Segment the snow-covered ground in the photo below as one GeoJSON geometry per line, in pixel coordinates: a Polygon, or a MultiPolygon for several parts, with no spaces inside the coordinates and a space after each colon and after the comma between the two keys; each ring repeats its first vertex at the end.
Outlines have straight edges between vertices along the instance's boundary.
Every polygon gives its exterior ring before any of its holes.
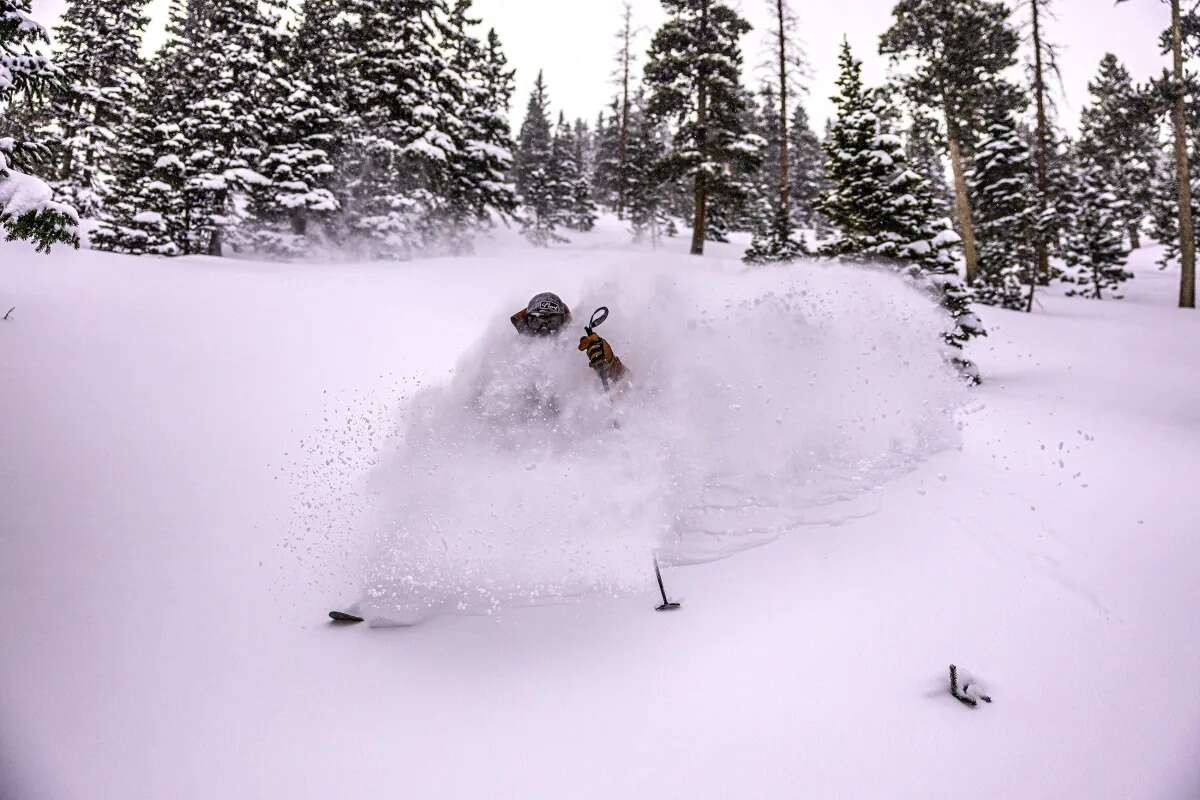
{"type": "Polygon", "coordinates": [[[631,247],[612,221],[564,248],[532,252],[506,238],[469,259],[359,265],[287,265],[201,258],[162,260],[0,246],[0,336],[0,798],[652,797],[1189,798],[1200,795],[1199,529],[1193,488],[1200,464],[1200,321],[1173,306],[1178,276],[1153,267],[1153,249],[1136,252],[1126,301],[1098,302],[1045,293],[1034,316],[983,309],[990,336],[971,347],[987,382],[969,393],[957,387],[920,347],[934,323],[923,301],[892,277],[821,264],[745,275],[731,245],[699,263],[680,240],[657,252],[631,247]],[[539,376],[562,393],[564,438],[543,425],[482,438],[463,408],[481,390],[511,401],[514,387],[497,378],[523,364],[504,316],[545,287],[575,302],[577,327],[594,303],[615,308],[603,331],[635,370],[642,395],[571,400],[571,380],[593,380],[573,345],[556,354],[570,370],[539,376]],[[419,551],[446,612],[474,585],[492,592],[483,602],[404,628],[331,626],[324,612],[380,580],[368,565],[419,551]],[[444,489],[446,504],[431,510],[480,529],[484,512],[497,511],[498,538],[395,538],[415,503],[444,489]],[[661,546],[668,588],[684,608],[659,615],[650,565],[639,588],[633,551],[661,546]],[[948,663],[979,675],[996,702],[971,711],[945,693],[948,663]],[[688,493],[718,475],[737,477],[708,495],[688,493]],[[579,443],[560,462],[546,454],[562,441],[579,443]],[[562,530],[536,515],[549,502],[562,530]]]}

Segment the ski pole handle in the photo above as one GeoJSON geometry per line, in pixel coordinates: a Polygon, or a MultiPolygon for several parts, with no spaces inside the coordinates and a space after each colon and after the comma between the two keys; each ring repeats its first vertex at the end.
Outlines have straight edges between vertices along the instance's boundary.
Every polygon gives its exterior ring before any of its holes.
{"type": "Polygon", "coordinates": [[[594,329],[604,322],[607,318],[609,314],[609,310],[606,306],[601,306],[594,311],[587,326],[585,326],[585,331],[588,335],[592,334],[594,329]]]}

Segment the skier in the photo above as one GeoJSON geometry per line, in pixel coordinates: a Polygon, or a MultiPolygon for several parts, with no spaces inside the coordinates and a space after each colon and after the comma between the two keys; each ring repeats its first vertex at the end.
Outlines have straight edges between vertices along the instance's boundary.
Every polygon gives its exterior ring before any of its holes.
{"type": "MultiPolygon", "coordinates": [[[[521,336],[549,337],[558,335],[567,327],[571,320],[570,308],[554,293],[544,292],[535,295],[524,308],[512,315],[510,321],[521,336]]],[[[628,372],[607,341],[594,332],[593,328],[607,317],[607,309],[598,309],[597,314],[603,311],[604,316],[593,317],[593,322],[585,329],[587,334],[579,339],[578,350],[587,354],[590,366],[599,374],[606,389],[628,378],[628,372]]],[[[679,608],[679,603],[668,602],[657,558],[654,561],[655,574],[664,603],[656,609],[660,611],[679,608]]],[[[365,621],[357,614],[334,610],[328,614],[333,621],[353,623],[365,621]]]]}
{"type": "MultiPolygon", "coordinates": [[[[510,320],[519,334],[529,336],[551,336],[559,334],[571,321],[570,309],[557,294],[545,292],[533,296],[526,307],[512,315],[510,320]]],[[[609,343],[592,330],[579,340],[578,350],[587,354],[590,366],[600,375],[607,387],[627,377],[627,371],[621,361],[614,353],[609,343]]]]}

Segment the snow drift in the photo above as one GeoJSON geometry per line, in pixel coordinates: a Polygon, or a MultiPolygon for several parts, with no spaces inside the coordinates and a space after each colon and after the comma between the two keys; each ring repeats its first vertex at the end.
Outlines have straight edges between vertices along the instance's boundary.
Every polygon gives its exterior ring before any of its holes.
{"type": "Polygon", "coordinates": [[[449,384],[419,389],[401,410],[397,431],[369,479],[366,510],[358,526],[362,601],[355,607],[376,622],[409,622],[432,613],[490,613],[509,603],[533,603],[645,585],[653,552],[666,564],[716,559],[807,524],[836,522],[857,511],[845,503],[957,441],[954,413],[965,391],[938,350],[945,317],[928,299],[885,270],[813,262],[793,268],[748,272],[710,269],[615,271],[568,300],[575,315],[568,332],[552,340],[517,337],[507,319],[513,308],[497,305],[493,322],[455,369],[449,384]],[[632,380],[607,394],[576,348],[585,320],[597,305],[610,306],[613,314],[600,330],[631,370],[632,380]]]}

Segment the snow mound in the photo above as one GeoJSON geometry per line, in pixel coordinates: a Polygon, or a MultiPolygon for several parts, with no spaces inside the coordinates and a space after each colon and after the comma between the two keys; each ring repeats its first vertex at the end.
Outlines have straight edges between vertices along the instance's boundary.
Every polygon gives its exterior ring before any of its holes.
{"type": "Polygon", "coordinates": [[[456,368],[448,384],[419,390],[402,410],[398,431],[371,477],[372,509],[365,527],[362,612],[376,621],[409,622],[432,613],[490,613],[502,607],[646,587],[652,555],[673,564],[716,559],[808,524],[835,523],[860,512],[850,501],[959,440],[954,417],[965,391],[939,350],[945,315],[889,271],[814,262],[788,269],[731,272],[704,268],[615,272],[580,293],[569,332],[551,341],[518,337],[507,320],[512,308],[496,308],[495,321],[456,368]],[[633,375],[625,385],[606,394],[576,346],[588,315],[599,304],[613,309],[601,330],[633,375]]]}

